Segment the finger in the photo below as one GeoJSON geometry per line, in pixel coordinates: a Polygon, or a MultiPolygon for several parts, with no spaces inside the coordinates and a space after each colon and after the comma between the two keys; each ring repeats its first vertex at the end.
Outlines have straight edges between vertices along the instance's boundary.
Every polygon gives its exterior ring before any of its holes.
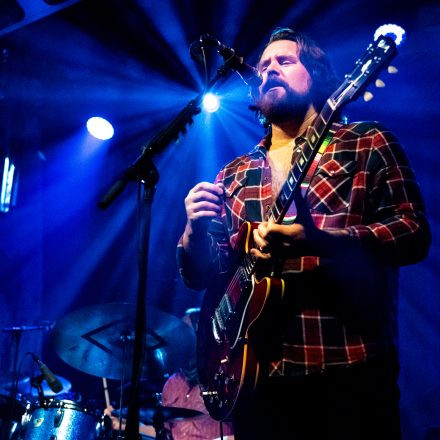
{"type": "Polygon", "coordinates": [[[267,241],[263,238],[261,236],[258,229],[254,229],[253,234],[253,236],[255,247],[263,251],[268,249],[269,245],[268,241],[267,241]]]}
{"type": "Polygon", "coordinates": [[[251,255],[252,255],[256,258],[262,260],[268,260],[272,258],[271,254],[262,252],[259,250],[255,248],[252,248],[250,251],[251,255]]]}
{"type": "Polygon", "coordinates": [[[283,236],[290,235],[290,227],[293,225],[282,225],[275,223],[271,222],[273,223],[269,223],[266,229],[266,233],[268,237],[273,237],[281,235],[283,236]]]}
{"type": "Polygon", "coordinates": [[[274,240],[287,243],[305,239],[305,229],[303,225],[298,223],[295,223],[290,225],[284,225],[274,224],[269,226],[267,232],[267,237],[269,241],[274,240]]]}
{"type": "Polygon", "coordinates": [[[257,230],[260,237],[264,239],[267,235],[268,222],[263,222],[259,224],[256,230],[257,230]]]}
{"type": "Polygon", "coordinates": [[[204,218],[208,219],[212,219],[218,217],[218,213],[211,211],[201,211],[193,213],[190,217],[189,220],[200,220],[204,218]]]}
{"type": "Polygon", "coordinates": [[[201,182],[194,186],[190,192],[195,193],[202,191],[206,191],[216,195],[221,197],[224,193],[224,185],[220,183],[219,184],[215,184],[208,182],[201,182]]]}
{"type": "Polygon", "coordinates": [[[206,201],[202,201],[202,202],[193,203],[188,207],[191,212],[207,211],[211,211],[216,213],[219,214],[221,213],[221,206],[217,205],[217,204],[206,201]]]}
{"type": "Polygon", "coordinates": [[[186,203],[197,202],[206,200],[210,201],[214,203],[221,204],[223,200],[220,196],[211,192],[203,190],[197,192],[193,193],[189,193],[186,199],[186,203]]]}

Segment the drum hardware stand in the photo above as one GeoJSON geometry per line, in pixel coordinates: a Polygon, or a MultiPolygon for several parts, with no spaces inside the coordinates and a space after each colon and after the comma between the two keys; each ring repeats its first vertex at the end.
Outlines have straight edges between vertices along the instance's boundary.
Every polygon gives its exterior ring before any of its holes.
{"type": "Polygon", "coordinates": [[[139,385],[142,363],[144,358],[146,321],[147,274],[149,238],[151,219],[151,208],[156,185],[159,179],[159,175],[152,159],[155,155],[161,152],[172,142],[177,140],[179,136],[187,133],[186,125],[193,124],[193,117],[201,112],[200,105],[205,94],[215,86],[217,82],[225,79],[232,71],[234,66],[226,61],[217,71],[216,75],[196,97],[190,101],[169,125],[141,147],[141,154],[121,175],[98,203],[99,208],[106,209],[124,190],[129,181],[134,181],[138,183],[138,214],[137,226],[138,248],[138,282],[136,308],[135,341],[134,346],[131,382],[132,386],[129,404],[126,431],[126,440],[137,440],[139,436],[139,385]]]}
{"type": "MultiPolygon", "coordinates": [[[[126,350],[127,344],[133,341],[133,337],[129,334],[123,334],[120,336],[120,340],[123,346],[122,359],[122,368],[120,386],[120,396],[119,407],[122,408],[123,406],[123,388],[125,380],[126,360],[126,350]]],[[[117,436],[115,440],[125,440],[125,434],[122,430],[122,411],[120,411],[118,418],[119,427],[117,436]]]]}
{"type": "Polygon", "coordinates": [[[156,434],[156,439],[159,440],[173,440],[172,434],[171,433],[164,425],[164,418],[160,411],[158,411],[154,414],[153,419],[153,426],[155,430],[156,434]]]}
{"type": "Polygon", "coordinates": [[[47,331],[54,327],[54,323],[50,322],[45,325],[37,325],[27,326],[28,325],[19,326],[5,327],[1,330],[6,333],[11,333],[14,340],[14,357],[13,362],[12,383],[10,395],[11,400],[11,404],[9,414],[7,414],[6,421],[7,426],[13,426],[14,422],[13,417],[15,410],[18,391],[19,372],[18,365],[18,357],[20,346],[21,339],[23,332],[28,331],[43,330],[47,331]]]}
{"type": "Polygon", "coordinates": [[[44,379],[45,379],[43,374],[41,374],[31,378],[31,386],[37,389],[39,403],[43,409],[46,405],[46,400],[42,386],[42,383],[44,379]]]}

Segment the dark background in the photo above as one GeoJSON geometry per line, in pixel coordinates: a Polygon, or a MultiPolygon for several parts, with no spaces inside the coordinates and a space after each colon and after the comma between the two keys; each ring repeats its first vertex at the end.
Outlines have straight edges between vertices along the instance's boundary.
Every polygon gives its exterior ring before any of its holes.
{"type": "MultiPolygon", "coordinates": [[[[132,183],[106,212],[95,206],[115,177],[137,157],[141,147],[202,89],[203,79],[200,68],[190,59],[188,47],[206,31],[237,50],[250,64],[256,61],[261,47],[275,26],[291,26],[308,33],[330,54],[339,77],[352,70],[356,58],[363,53],[378,25],[391,22],[400,24],[407,30],[407,39],[394,63],[400,74],[382,76],[387,88],[374,91],[375,97],[369,104],[359,100],[346,108],[350,120],[380,120],[397,135],[405,147],[424,194],[433,231],[433,244],[429,257],[420,264],[402,268],[399,311],[402,407],[402,423],[405,439],[422,439],[430,426],[440,425],[439,288],[438,192],[436,180],[438,176],[439,74],[440,6],[434,2],[403,3],[387,1],[286,1],[110,0],[83,0],[57,11],[46,4],[43,18],[31,22],[2,13],[0,81],[0,163],[8,155],[19,169],[19,183],[15,207],[0,216],[0,326],[29,325],[61,320],[64,315],[89,305],[116,302],[134,302],[137,282],[136,243],[136,185],[132,183]],[[87,118],[96,114],[109,118],[115,127],[115,138],[105,142],[93,141],[84,129],[87,118]]],[[[175,264],[175,246],[185,222],[183,199],[190,188],[199,180],[212,180],[221,166],[257,143],[264,132],[247,107],[247,90],[235,76],[217,91],[222,97],[222,108],[215,114],[200,113],[186,135],[155,159],[160,175],[154,205],[148,274],[148,304],[180,318],[186,308],[199,306],[201,295],[182,286],[175,264]]],[[[56,373],[68,379],[82,399],[102,399],[100,379],[65,364],[55,353],[50,332],[27,332],[22,335],[19,357],[23,375],[31,375],[33,367],[24,354],[30,350],[43,357],[56,373]]],[[[0,333],[0,372],[5,376],[12,367],[14,341],[10,334],[0,333]]],[[[220,61],[211,53],[211,75],[220,61]]]]}

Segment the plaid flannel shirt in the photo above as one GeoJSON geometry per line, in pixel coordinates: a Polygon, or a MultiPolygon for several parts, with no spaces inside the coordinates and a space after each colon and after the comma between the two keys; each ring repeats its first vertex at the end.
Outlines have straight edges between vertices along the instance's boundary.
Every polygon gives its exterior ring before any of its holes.
{"type": "MultiPolygon", "coordinates": [[[[347,248],[342,247],[338,259],[309,256],[285,260],[280,271],[286,284],[282,310],[283,339],[279,357],[271,363],[270,375],[296,375],[322,371],[330,366],[351,364],[365,361],[369,357],[396,344],[396,311],[398,266],[418,262],[426,256],[430,243],[430,232],[420,191],[402,147],[388,130],[374,122],[361,122],[341,126],[326,149],[314,173],[306,194],[306,199],[314,222],[318,228],[325,230],[336,228],[348,230],[347,248]]],[[[273,202],[270,167],[266,155],[266,138],[250,152],[234,160],[221,170],[215,181],[225,185],[225,198],[221,216],[211,222],[209,235],[211,243],[210,265],[214,272],[223,273],[229,270],[231,252],[237,239],[237,232],[244,221],[263,222],[273,202]]],[[[177,254],[181,274],[188,285],[195,288],[203,288],[212,275],[203,276],[191,270],[191,266],[179,242],[177,254]]]]}

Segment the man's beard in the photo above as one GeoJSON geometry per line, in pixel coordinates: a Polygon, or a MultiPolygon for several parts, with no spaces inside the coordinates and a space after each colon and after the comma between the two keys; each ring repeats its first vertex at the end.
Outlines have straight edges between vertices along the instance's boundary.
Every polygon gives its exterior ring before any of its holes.
{"type": "Polygon", "coordinates": [[[301,95],[286,86],[282,85],[284,89],[285,93],[281,96],[264,93],[257,101],[256,103],[259,110],[269,123],[279,123],[286,122],[293,119],[303,119],[310,105],[311,101],[310,93],[305,95],[301,95]]]}

